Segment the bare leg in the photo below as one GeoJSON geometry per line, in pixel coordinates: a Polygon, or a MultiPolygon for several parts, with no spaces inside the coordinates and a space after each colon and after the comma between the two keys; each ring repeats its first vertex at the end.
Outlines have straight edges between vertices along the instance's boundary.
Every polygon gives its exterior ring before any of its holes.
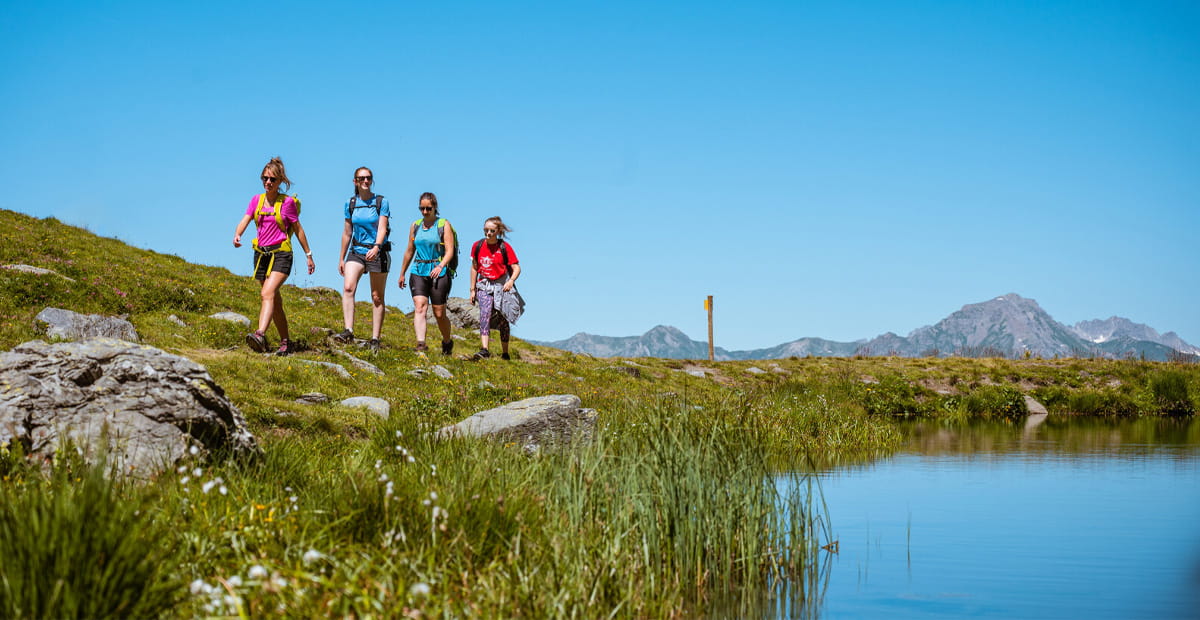
{"type": "Polygon", "coordinates": [[[448,342],[451,338],[451,324],[446,313],[446,305],[434,305],[433,310],[436,321],[442,337],[441,342],[448,342]]]}
{"type": "Polygon", "coordinates": [[[280,292],[280,288],[288,276],[279,272],[271,272],[262,284],[261,295],[262,302],[259,316],[258,331],[265,333],[273,320],[281,338],[288,338],[288,325],[280,292]]]}
{"type": "Polygon", "coordinates": [[[372,338],[379,339],[381,336],[385,313],[385,309],[384,298],[388,273],[369,273],[370,280],[372,304],[372,338]]]}
{"type": "Polygon", "coordinates": [[[362,264],[354,262],[346,262],[344,269],[344,282],[342,300],[342,305],[345,329],[353,331],[354,320],[355,316],[355,296],[358,283],[365,268],[362,264]]]}
{"type": "Polygon", "coordinates": [[[428,310],[429,302],[429,298],[425,296],[413,296],[414,308],[414,329],[417,342],[424,342],[427,329],[427,323],[426,314],[428,310]]]}

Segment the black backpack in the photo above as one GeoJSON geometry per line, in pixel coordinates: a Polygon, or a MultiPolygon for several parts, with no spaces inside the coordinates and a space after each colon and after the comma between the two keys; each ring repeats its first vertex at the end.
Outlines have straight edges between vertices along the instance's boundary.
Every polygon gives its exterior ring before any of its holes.
{"type": "MultiPolygon", "coordinates": [[[[369,206],[376,210],[377,216],[381,216],[381,207],[384,196],[377,194],[371,205],[362,205],[365,207],[369,206]]],[[[390,232],[391,234],[390,218],[385,234],[385,242],[380,247],[380,251],[391,251],[390,232]]],[[[354,209],[358,208],[357,201],[357,193],[351,197],[349,204],[349,208],[352,218],[354,209]]]]}

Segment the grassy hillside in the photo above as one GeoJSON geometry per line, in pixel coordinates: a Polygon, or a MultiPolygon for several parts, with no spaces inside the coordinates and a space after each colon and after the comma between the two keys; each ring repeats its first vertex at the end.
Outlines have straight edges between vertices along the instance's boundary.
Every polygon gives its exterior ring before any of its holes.
{"type": "MultiPolygon", "coordinates": [[[[1193,412],[1200,404],[1200,367],[1128,361],[819,358],[748,362],[596,359],[516,341],[514,362],[415,355],[410,317],[391,312],[379,354],[347,348],[385,371],[382,377],[355,370],[325,337],[342,323],[338,291],[285,287],[282,293],[300,353],[290,359],[254,354],[243,343],[245,328],[207,316],[225,310],[257,317],[257,283],[245,276],[137,248],[50,220],[0,210],[0,263],[50,268],[66,278],[0,270],[0,349],[40,337],[32,319],[44,306],[129,317],[146,343],[204,364],[241,410],[264,445],[265,459],[256,463],[197,463],[142,487],[106,482],[79,464],[65,463],[49,478],[27,469],[12,446],[0,450],[0,573],[0,616],[265,614],[314,615],[654,616],[693,615],[716,604],[731,613],[729,600],[761,601],[783,577],[802,585],[827,529],[801,483],[785,498],[760,483],[777,472],[886,453],[898,445],[895,416],[956,420],[978,417],[1020,418],[1029,393],[1055,412],[1148,415],[1193,412]],[[576,394],[601,414],[594,443],[532,458],[509,446],[473,441],[433,442],[425,432],[504,402],[556,392],[576,394]],[[383,397],[393,405],[389,421],[335,403],[358,394],[383,397]],[[437,363],[452,371],[454,379],[410,376],[407,371],[437,363]],[[73,565],[92,566],[96,552],[109,559],[109,571],[86,578],[73,565]],[[297,358],[341,363],[353,374],[349,381],[297,358]],[[296,397],[316,390],[330,396],[328,404],[297,404],[296,397]],[[48,595],[41,582],[51,573],[70,585],[48,595]]],[[[457,350],[465,354],[478,348],[477,333],[461,329],[457,350]]],[[[362,302],[356,332],[368,333],[370,308],[362,302]]],[[[787,595],[802,599],[803,587],[792,587],[787,595]]]]}

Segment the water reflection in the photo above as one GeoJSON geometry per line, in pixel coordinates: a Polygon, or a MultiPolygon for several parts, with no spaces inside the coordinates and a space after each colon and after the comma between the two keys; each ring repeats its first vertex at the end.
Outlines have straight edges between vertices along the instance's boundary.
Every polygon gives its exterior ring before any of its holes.
{"type": "Polygon", "coordinates": [[[1037,421],[995,421],[952,426],[932,420],[903,423],[906,444],[900,453],[868,464],[823,468],[818,475],[839,553],[820,551],[808,582],[793,590],[782,584],[759,617],[977,617],[1200,618],[1200,420],[1171,418],[1115,419],[1053,416],[1037,421]]]}

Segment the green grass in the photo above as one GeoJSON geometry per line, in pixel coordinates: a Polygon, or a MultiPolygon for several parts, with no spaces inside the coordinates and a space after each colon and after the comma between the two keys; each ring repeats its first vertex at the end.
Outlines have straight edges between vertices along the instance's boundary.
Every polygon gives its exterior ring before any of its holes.
{"type": "MultiPolygon", "coordinates": [[[[127,485],[75,464],[42,473],[22,460],[20,446],[0,448],[0,570],[5,588],[0,613],[5,616],[293,615],[380,615],[641,617],[756,614],[750,603],[811,584],[828,530],[819,499],[799,477],[782,496],[770,482],[777,474],[892,452],[901,442],[893,418],[920,417],[942,420],[1021,417],[1029,393],[1059,414],[1161,415],[1195,411],[1200,397],[1200,366],[1133,361],[861,358],[779,359],[783,373],[749,374],[745,369],[763,362],[696,362],[638,358],[639,378],[611,370],[618,362],[515,342],[516,363],[414,355],[411,318],[390,311],[380,353],[352,352],[384,370],[382,377],[356,370],[334,352],[324,335],[342,325],[337,291],[283,287],[293,338],[306,349],[290,359],[252,354],[243,344],[244,328],[207,317],[225,309],[256,318],[259,292],[251,278],[126,245],[57,223],[0,210],[0,264],[21,263],[50,268],[74,280],[0,270],[0,348],[40,337],[32,318],[45,306],[129,317],[146,343],[204,364],[245,416],[265,451],[258,462],[196,462],[142,485],[127,485]],[[515,446],[482,441],[432,442],[427,433],[481,410],[534,395],[574,393],[600,414],[593,442],[531,456],[515,446]],[[335,403],[358,394],[385,397],[393,406],[389,421],[335,403]],[[412,377],[407,371],[436,362],[450,369],[453,380],[412,377]],[[298,359],[338,362],[353,374],[349,380],[298,359]],[[331,397],[327,404],[297,404],[298,395],[316,390],[331,397]],[[711,369],[716,375],[700,379],[681,371],[690,362],[711,369]]],[[[459,352],[479,345],[474,330],[460,330],[459,352]]],[[[355,332],[369,330],[369,305],[361,303],[355,332]]]]}

